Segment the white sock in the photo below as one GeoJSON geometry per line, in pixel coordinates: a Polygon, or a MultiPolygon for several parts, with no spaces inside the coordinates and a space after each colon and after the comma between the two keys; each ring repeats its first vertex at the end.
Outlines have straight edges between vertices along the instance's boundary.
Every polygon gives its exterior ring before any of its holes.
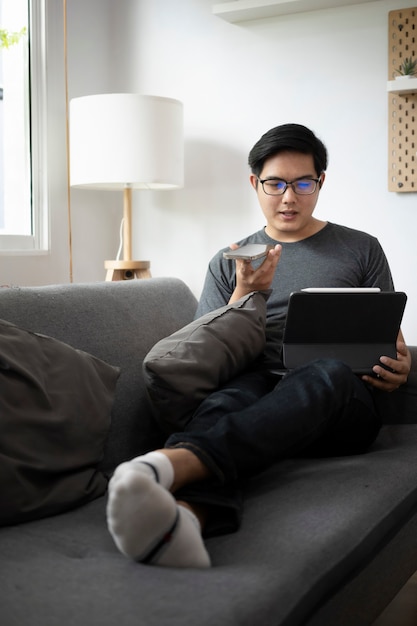
{"type": "Polygon", "coordinates": [[[158,451],[153,451],[132,459],[129,463],[142,463],[149,467],[150,472],[149,475],[155,478],[157,482],[167,489],[171,488],[174,478],[174,470],[171,462],[167,456],[158,451]]]}
{"type": "Polygon", "coordinates": [[[152,468],[134,458],[132,462],[122,464],[116,470],[109,484],[109,492],[107,508],[107,518],[108,528],[119,550],[124,554],[140,562],[175,567],[210,567],[210,559],[203,542],[199,522],[192,512],[177,504],[172,494],[158,482],[152,468]]]}

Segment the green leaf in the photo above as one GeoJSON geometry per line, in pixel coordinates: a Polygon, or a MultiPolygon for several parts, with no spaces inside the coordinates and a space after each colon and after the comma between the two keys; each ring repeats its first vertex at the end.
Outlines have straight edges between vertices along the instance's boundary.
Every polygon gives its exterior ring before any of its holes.
{"type": "Polygon", "coordinates": [[[26,27],[23,27],[20,31],[16,32],[11,32],[5,29],[0,29],[0,48],[4,48],[7,49],[15,44],[19,43],[20,39],[25,36],[27,31],[26,27]]]}
{"type": "Polygon", "coordinates": [[[416,73],[417,69],[417,58],[407,57],[402,61],[402,62],[397,70],[400,75],[413,75],[416,73]]]}

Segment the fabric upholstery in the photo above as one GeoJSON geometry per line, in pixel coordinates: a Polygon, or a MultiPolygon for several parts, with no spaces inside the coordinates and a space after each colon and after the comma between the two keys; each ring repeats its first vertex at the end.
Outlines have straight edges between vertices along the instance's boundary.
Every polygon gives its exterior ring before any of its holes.
{"type": "Polygon", "coordinates": [[[207,395],[241,372],[259,356],[265,345],[266,302],[270,292],[253,292],[234,303],[220,308],[201,317],[169,336],[158,342],[145,357],[143,365],[144,378],[151,398],[157,419],[166,432],[182,431],[196,408],[207,395]]]}
{"type": "MultiPolygon", "coordinates": [[[[412,348],[414,367],[408,386],[388,396],[392,410],[387,409],[386,420],[397,423],[384,427],[371,452],[355,457],[287,460],[251,480],[245,490],[245,510],[242,527],[238,533],[208,539],[207,546],[214,566],[206,571],[151,567],[131,562],[117,551],[105,526],[106,496],[63,514],[0,529],[0,616],[6,626],[71,626],[87,624],[93,626],[182,626],[186,624],[233,626],[369,626],[417,567],[417,405],[416,398],[417,348],[412,348]],[[395,398],[400,398],[410,424],[399,425],[403,417],[395,398]]],[[[0,289],[0,317],[52,336],[121,367],[106,450],[107,466],[151,446],[156,431],[141,374],[142,359],[156,342],[192,321],[196,302],[189,289],[178,279],[154,279],[112,283],[29,288],[0,289]]]]}
{"type": "Polygon", "coordinates": [[[36,332],[52,336],[120,368],[120,375],[116,389],[109,434],[105,445],[104,458],[100,466],[105,472],[111,472],[116,465],[143,452],[163,444],[165,437],[160,431],[152,414],[142,375],[142,361],[147,352],[162,338],[172,333],[192,321],[197,304],[196,299],[186,285],[178,279],[156,278],[150,280],[142,280],[29,287],[0,288],[0,317],[36,332]]]}
{"type": "MultiPolygon", "coordinates": [[[[116,551],[105,525],[105,496],[65,515],[0,530],[0,570],[2,574],[1,614],[5,624],[28,626],[39,623],[45,626],[88,624],[92,626],[112,626],[120,620],[124,626],[181,626],[188,624],[234,626],[300,626],[337,591],[371,563],[376,554],[390,544],[393,530],[409,522],[417,497],[416,425],[385,427],[371,453],[354,457],[288,460],[254,479],[247,487],[244,523],[239,532],[206,541],[214,566],[207,570],[184,570],[145,566],[128,560],[116,551]]],[[[349,599],[350,604],[344,607],[347,616],[363,611],[363,602],[378,606],[385,600],[377,586],[372,597],[371,581],[367,580],[361,594],[349,599]]],[[[319,626],[363,626],[373,621],[335,619],[331,616],[319,626]]],[[[392,560],[390,570],[391,581],[398,573],[392,560]]],[[[415,540],[410,535],[407,545],[415,547],[415,540]]]]}
{"type": "Polygon", "coordinates": [[[0,524],[18,523],[58,513],[102,495],[106,489],[107,480],[97,467],[103,456],[104,444],[110,425],[110,416],[118,373],[118,369],[88,354],[50,337],[32,333],[0,319],[0,524]]]}

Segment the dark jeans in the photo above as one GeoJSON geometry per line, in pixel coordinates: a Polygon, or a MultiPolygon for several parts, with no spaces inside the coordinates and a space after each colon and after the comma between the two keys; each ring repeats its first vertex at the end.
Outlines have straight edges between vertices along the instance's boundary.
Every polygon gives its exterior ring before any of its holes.
{"type": "Polygon", "coordinates": [[[335,456],[361,453],[367,450],[379,432],[380,420],[375,410],[372,394],[364,383],[342,362],[328,359],[316,361],[290,372],[282,378],[263,372],[250,372],[231,381],[223,388],[207,397],[200,405],[184,432],[172,434],[166,443],[166,447],[180,447],[192,450],[213,473],[213,479],[185,487],[176,497],[189,501],[208,504],[217,509],[213,525],[215,532],[236,529],[239,524],[241,509],[240,483],[285,458],[300,456],[335,456]]]}

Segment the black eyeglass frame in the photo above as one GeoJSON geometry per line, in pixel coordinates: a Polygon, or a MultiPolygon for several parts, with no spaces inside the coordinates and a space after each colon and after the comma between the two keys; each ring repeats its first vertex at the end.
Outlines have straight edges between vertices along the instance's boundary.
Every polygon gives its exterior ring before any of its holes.
{"type": "Polygon", "coordinates": [[[300,195],[312,195],[316,191],[317,187],[321,180],[321,178],[313,178],[303,177],[296,179],[292,181],[286,181],[277,177],[278,178],[272,178],[262,179],[258,178],[258,182],[261,183],[263,191],[267,195],[271,196],[284,195],[289,185],[291,187],[295,194],[300,195]],[[264,187],[264,183],[274,181],[276,180],[281,182],[285,184],[284,190],[272,194],[267,192],[264,187]],[[293,187],[294,183],[307,180],[315,183],[314,189],[306,193],[300,193],[293,187]]]}

